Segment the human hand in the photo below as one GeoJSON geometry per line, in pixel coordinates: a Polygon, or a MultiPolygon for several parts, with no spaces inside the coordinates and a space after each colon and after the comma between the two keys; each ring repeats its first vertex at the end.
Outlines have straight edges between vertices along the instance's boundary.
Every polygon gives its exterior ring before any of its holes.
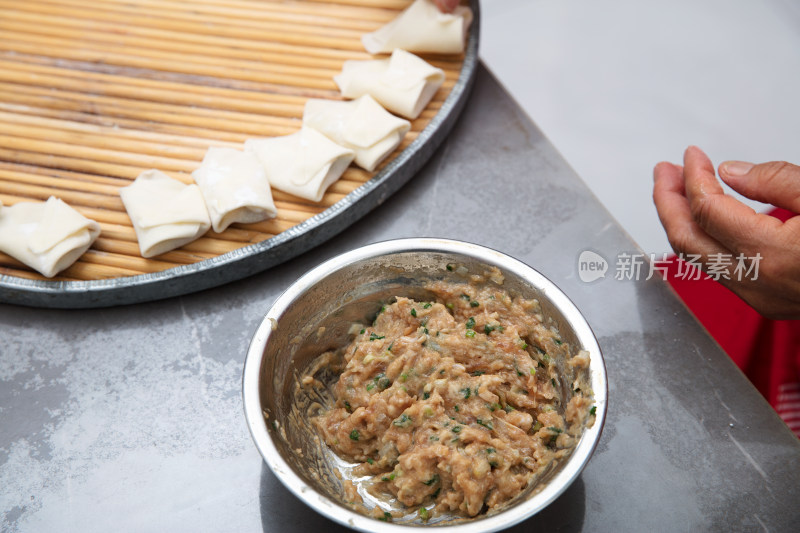
{"type": "MultiPolygon", "coordinates": [[[[723,276],[717,279],[765,317],[783,319],[800,319],[800,215],[783,222],[773,217],[759,213],[724,192],[716,177],[712,162],[699,148],[691,146],[685,151],[683,167],[666,162],[659,163],[654,170],[653,198],[661,222],[676,253],[698,254],[706,267],[712,254],[725,254],[733,260],[726,280],[723,276]],[[761,256],[756,279],[746,277],[741,279],[733,275],[733,268],[740,254],[745,258],[761,256]]],[[[729,160],[719,166],[719,177],[734,190],[748,198],[800,213],[800,167],[784,162],[771,162],[757,165],[729,160]]]]}
{"type": "Polygon", "coordinates": [[[444,13],[452,13],[459,4],[461,0],[433,0],[435,5],[444,13]]]}

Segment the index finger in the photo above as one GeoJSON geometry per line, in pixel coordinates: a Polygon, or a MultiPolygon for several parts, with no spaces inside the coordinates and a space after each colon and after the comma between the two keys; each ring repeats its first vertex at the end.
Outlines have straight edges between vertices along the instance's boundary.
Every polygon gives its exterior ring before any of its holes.
{"type": "Polygon", "coordinates": [[[727,248],[735,252],[746,252],[754,250],[767,238],[774,221],[771,217],[759,214],[749,207],[724,192],[716,176],[714,167],[708,157],[698,147],[690,146],[684,154],[684,170],[686,194],[690,205],[692,216],[701,228],[727,248]]]}
{"type": "Polygon", "coordinates": [[[729,252],[702,229],[693,218],[689,202],[685,195],[683,169],[670,163],[662,162],[657,165],[654,170],[654,179],[653,198],[659,218],[666,232],[669,241],[675,252],[679,254],[699,254],[705,262],[709,255],[729,252]]]}

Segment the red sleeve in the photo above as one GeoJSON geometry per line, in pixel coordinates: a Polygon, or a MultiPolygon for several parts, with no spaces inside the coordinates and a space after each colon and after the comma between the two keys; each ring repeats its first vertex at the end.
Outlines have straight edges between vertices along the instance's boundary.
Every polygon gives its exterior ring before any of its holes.
{"type": "MultiPolygon", "coordinates": [[[[668,264],[667,279],[679,296],[708,331],[783,418],[794,432],[800,437],[800,407],[793,407],[800,404],[800,321],[766,319],[731,292],[712,279],[693,280],[679,274],[684,266],[674,254],[668,264]]],[[[796,215],[790,211],[776,208],[768,213],[784,221],[796,215]]]]}

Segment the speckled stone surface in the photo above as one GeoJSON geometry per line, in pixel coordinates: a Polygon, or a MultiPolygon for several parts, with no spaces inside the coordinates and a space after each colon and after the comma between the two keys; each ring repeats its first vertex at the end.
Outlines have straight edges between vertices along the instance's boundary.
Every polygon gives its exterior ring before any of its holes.
{"type": "Polygon", "coordinates": [[[612,263],[606,277],[587,284],[578,279],[577,260],[581,251],[593,250],[611,263],[620,254],[640,252],[535,126],[483,68],[467,108],[447,141],[421,172],[376,210],[324,245],[265,273],[211,290],[157,302],[98,310],[49,310],[0,305],[0,508],[3,531],[334,531],[343,529],[311,511],[284,488],[264,465],[249,436],[242,411],[241,370],[250,337],[276,296],[301,274],[331,256],[371,242],[401,237],[426,236],[461,239],[492,247],[528,263],[560,286],[582,311],[597,334],[606,359],[609,378],[609,413],[600,445],[579,479],[549,508],[511,530],[606,531],[795,531],[800,520],[800,443],[659,278],[616,281],[612,263]]]}

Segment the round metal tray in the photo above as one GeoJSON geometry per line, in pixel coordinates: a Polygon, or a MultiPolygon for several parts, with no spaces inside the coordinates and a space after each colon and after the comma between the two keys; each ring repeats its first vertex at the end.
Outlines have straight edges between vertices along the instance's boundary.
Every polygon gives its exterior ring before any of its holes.
{"type": "Polygon", "coordinates": [[[470,5],[474,14],[462,67],[457,81],[438,113],[416,139],[379,173],[338,202],[319,214],[265,241],[244,247],[207,260],[158,272],[114,279],[85,281],[38,281],[0,274],[0,302],[48,308],[94,308],[144,302],[182,295],[217,286],[261,272],[295,257],[326,241],[357,221],[405,184],[430,158],[452,128],[467,100],[477,71],[480,21],[479,0],[471,0],[470,5]]]}

